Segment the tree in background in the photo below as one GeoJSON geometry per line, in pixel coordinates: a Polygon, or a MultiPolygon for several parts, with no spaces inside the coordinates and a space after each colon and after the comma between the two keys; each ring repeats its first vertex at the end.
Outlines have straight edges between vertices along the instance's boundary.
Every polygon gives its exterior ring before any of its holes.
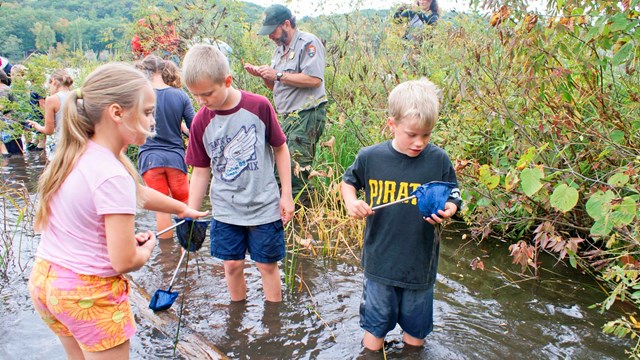
{"type": "Polygon", "coordinates": [[[55,33],[51,27],[47,24],[41,22],[37,22],[31,31],[32,31],[35,37],[35,45],[37,50],[44,52],[46,52],[52,47],[56,44],[56,40],[55,33]]]}

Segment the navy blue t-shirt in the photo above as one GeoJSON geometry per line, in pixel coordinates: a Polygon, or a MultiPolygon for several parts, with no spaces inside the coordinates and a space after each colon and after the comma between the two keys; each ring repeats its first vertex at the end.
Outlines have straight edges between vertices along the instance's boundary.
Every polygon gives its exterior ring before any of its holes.
{"type": "MultiPolygon", "coordinates": [[[[435,240],[434,227],[423,219],[415,199],[376,210],[374,214],[366,218],[362,263],[366,277],[383,284],[410,289],[428,289],[435,283],[439,254],[439,242],[435,240]]],[[[343,175],[343,181],[359,190],[363,189],[365,193],[365,201],[372,207],[409,196],[411,192],[421,185],[433,181],[443,181],[457,183],[455,172],[448,155],[440,148],[430,143],[418,157],[410,157],[395,150],[392,145],[391,140],[362,149],[354,162],[343,175]]],[[[448,201],[454,202],[460,208],[459,190],[455,187],[448,201]]]]}
{"type": "Polygon", "coordinates": [[[160,89],[155,89],[156,95],[156,111],[155,116],[157,136],[147,139],[146,143],[139,148],[138,165],[139,173],[143,174],[150,169],[161,167],[175,168],[187,173],[187,167],[184,160],[185,153],[184,144],[180,128],[183,118],[189,128],[195,115],[193,107],[188,96],[184,91],[171,87],[160,89]]]}

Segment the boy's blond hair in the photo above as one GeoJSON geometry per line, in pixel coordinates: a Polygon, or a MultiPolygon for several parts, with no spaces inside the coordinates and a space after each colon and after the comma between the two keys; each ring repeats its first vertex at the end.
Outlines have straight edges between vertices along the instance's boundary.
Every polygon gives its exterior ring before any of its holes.
{"type": "Polygon", "coordinates": [[[230,73],[230,71],[227,59],[217,47],[209,45],[195,45],[186,53],[182,66],[183,78],[187,86],[191,86],[204,80],[208,80],[214,83],[222,83],[230,73]]]}
{"type": "Polygon", "coordinates": [[[440,91],[435,84],[425,78],[417,80],[412,80],[401,83],[394,88],[389,95],[388,103],[389,105],[389,115],[397,122],[407,119],[413,119],[418,121],[418,125],[432,130],[438,118],[439,110],[439,103],[440,91]]]}

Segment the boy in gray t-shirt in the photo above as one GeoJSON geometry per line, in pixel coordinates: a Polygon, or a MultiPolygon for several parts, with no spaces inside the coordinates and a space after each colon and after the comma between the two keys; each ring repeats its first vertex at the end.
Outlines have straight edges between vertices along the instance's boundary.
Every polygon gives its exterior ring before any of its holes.
{"type": "Polygon", "coordinates": [[[211,176],[210,198],[213,209],[211,237],[211,255],[224,261],[225,277],[232,302],[246,299],[246,282],[244,276],[244,263],[247,250],[261,272],[266,301],[277,302],[282,300],[280,275],[277,262],[285,257],[285,248],[283,224],[292,219],[294,208],[291,186],[290,157],[285,136],[278,122],[274,109],[265,97],[233,88],[228,64],[222,53],[215,47],[207,45],[197,45],[190,49],[184,58],[183,71],[185,84],[201,107],[192,123],[185,162],[193,167],[189,195],[189,206],[200,208],[211,176]],[[283,187],[279,190],[273,169],[275,163],[283,187]]]}

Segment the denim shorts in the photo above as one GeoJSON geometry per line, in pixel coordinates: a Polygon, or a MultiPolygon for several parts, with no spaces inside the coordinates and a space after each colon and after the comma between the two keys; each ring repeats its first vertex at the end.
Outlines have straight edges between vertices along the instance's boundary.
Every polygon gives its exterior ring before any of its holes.
{"type": "Polygon", "coordinates": [[[433,295],[434,287],[419,290],[407,289],[394,286],[385,285],[370,279],[365,278],[362,300],[360,306],[360,327],[378,338],[384,338],[386,334],[395,328],[396,324],[400,325],[404,332],[413,337],[419,339],[425,338],[433,329],[433,307],[434,299],[433,295]]]}
{"type": "Polygon", "coordinates": [[[252,261],[262,263],[273,263],[283,259],[285,255],[284,226],[281,220],[270,223],[254,226],[241,226],[224,223],[213,219],[211,225],[211,230],[210,234],[211,242],[210,251],[212,256],[224,260],[244,260],[248,249],[252,261]]]}

